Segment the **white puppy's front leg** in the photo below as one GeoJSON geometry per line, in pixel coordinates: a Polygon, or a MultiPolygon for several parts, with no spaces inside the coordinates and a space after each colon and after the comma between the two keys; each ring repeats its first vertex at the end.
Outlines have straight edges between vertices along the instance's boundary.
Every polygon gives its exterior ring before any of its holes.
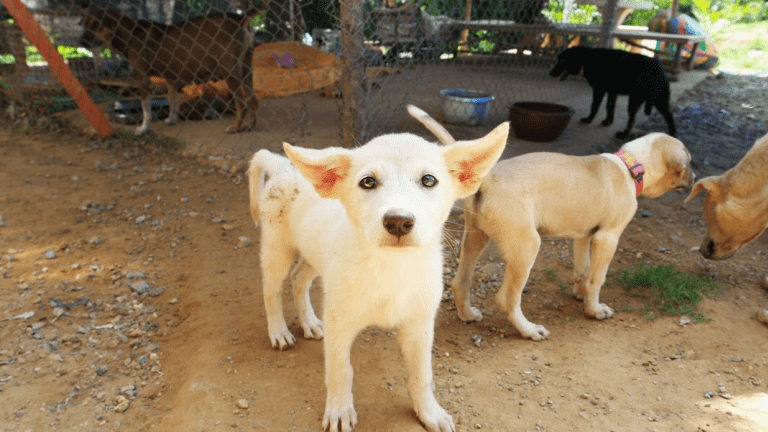
{"type": "Polygon", "coordinates": [[[591,265],[588,278],[586,282],[586,294],[584,298],[585,307],[585,311],[588,316],[601,320],[612,317],[614,312],[608,305],[599,302],[599,296],[602,285],[604,284],[609,265],[614,255],[618,242],[618,236],[607,232],[597,232],[593,238],[591,249],[591,265]]]}
{"type": "Polygon", "coordinates": [[[357,423],[357,415],[354,408],[352,391],[353,373],[350,358],[352,344],[360,329],[352,325],[348,322],[340,323],[337,318],[340,312],[332,310],[332,305],[327,304],[328,311],[325,315],[326,319],[326,330],[324,342],[325,366],[325,378],[327,390],[326,406],[322,424],[324,430],[330,428],[330,432],[350,432],[357,423]]]}
{"type": "Polygon", "coordinates": [[[404,358],[408,367],[410,376],[407,384],[409,392],[413,400],[416,413],[429,432],[455,432],[455,427],[452,418],[439,404],[435,398],[433,392],[431,353],[434,334],[434,319],[428,319],[417,322],[411,322],[398,327],[398,334],[404,358]]]}

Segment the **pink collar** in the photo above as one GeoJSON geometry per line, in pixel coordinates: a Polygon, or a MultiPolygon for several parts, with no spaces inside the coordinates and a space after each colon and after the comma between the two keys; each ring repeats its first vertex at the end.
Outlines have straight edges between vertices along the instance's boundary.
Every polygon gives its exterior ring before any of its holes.
{"type": "Polygon", "coordinates": [[[639,197],[643,190],[643,176],[645,172],[645,168],[632,156],[624,150],[621,150],[615,153],[622,161],[626,166],[629,170],[634,181],[636,189],[636,196],[639,197]]]}

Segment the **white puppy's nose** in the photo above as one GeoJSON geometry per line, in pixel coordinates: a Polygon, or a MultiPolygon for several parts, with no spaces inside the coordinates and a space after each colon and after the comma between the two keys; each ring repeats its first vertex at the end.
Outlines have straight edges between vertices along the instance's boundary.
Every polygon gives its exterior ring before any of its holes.
{"type": "Polygon", "coordinates": [[[387,232],[398,237],[398,238],[409,233],[412,229],[415,223],[415,219],[413,214],[404,210],[391,210],[386,213],[383,218],[383,224],[387,232]]]}

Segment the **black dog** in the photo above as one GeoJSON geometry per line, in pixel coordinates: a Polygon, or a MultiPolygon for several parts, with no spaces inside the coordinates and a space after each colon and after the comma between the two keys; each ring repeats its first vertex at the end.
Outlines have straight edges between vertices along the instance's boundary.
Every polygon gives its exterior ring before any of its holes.
{"type": "Polygon", "coordinates": [[[666,120],[669,130],[669,134],[674,136],[676,132],[674,121],[669,109],[670,89],[669,82],[659,61],[649,57],[619,50],[581,47],[572,47],[559,54],[557,65],[550,72],[550,76],[564,79],[569,75],[578,75],[582,70],[588,82],[593,89],[593,98],[589,116],[580,120],[584,123],[590,123],[596,115],[605,93],[608,93],[607,118],[600,124],[607,126],[613,124],[616,98],[617,95],[629,95],[628,113],[629,119],[625,130],[615,134],[618,138],[626,138],[635,123],[635,116],[642,103],[646,102],[645,113],[649,116],[654,105],[666,120]]]}

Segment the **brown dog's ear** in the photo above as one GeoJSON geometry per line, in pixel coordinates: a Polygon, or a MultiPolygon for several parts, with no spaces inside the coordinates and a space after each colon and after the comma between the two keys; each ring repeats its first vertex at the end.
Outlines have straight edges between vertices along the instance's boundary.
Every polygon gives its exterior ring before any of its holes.
{"type": "Polygon", "coordinates": [[[499,159],[505,147],[509,131],[509,121],[500,125],[483,138],[473,141],[455,143],[445,148],[444,157],[455,187],[457,199],[468,196],[476,192],[485,176],[499,159]]]}
{"type": "Polygon", "coordinates": [[[320,150],[316,150],[294,147],[287,143],[283,143],[284,150],[287,156],[305,178],[311,183],[318,194],[324,198],[339,198],[340,187],[342,182],[348,176],[348,172],[351,164],[351,158],[344,152],[348,151],[340,148],[338,153],[328,155],[328,153],[320,150]]]}
{"type": "Polygon", "coordinates": [[[702,179],[695,183],[689,195],[684,202],[686,203],[690,201],[704,189],[716,200],[721,196],[722,192],[722,186],[719,182],[720,176],[711,176],[702,179]]]}

